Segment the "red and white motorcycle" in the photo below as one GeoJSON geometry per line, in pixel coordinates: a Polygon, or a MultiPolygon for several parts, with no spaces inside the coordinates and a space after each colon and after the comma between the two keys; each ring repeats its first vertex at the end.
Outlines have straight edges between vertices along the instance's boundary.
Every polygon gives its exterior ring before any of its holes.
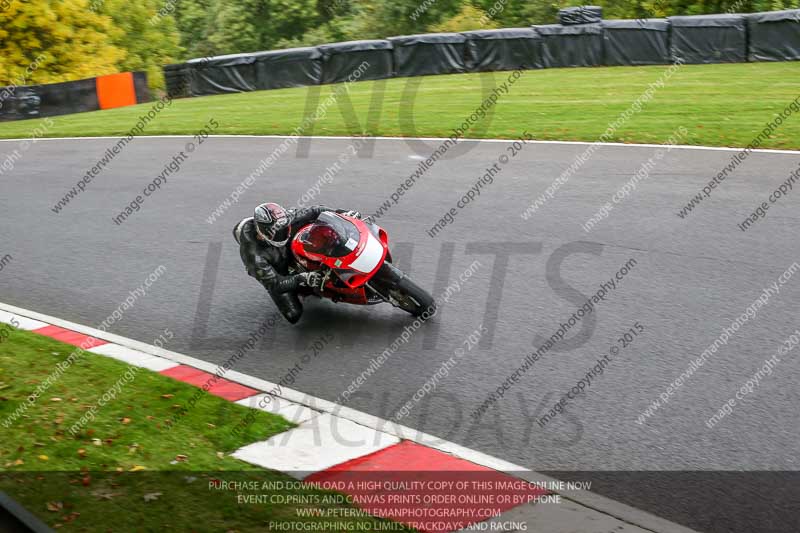
{"type": "Polygon", "coordinates": [[[297,265],[304,271],[320,271],[323,275],[322,283],[314,289],[318,295],[336,302],[342,302],[359,305],[370,305],[386,302],[406,311],[416,317],[429,318],[436,313],[435,299],[393,265],[386,231],[373,223],[345,215],[331,212],[323,212],[316,221],[301,228],[291,242],[291,249],[297,265]]]}

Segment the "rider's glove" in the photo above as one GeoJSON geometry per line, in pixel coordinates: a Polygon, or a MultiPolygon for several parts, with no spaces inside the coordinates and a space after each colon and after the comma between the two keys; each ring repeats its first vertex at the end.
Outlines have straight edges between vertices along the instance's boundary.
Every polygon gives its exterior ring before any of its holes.
{"type": "Polygon", "coordinates": [[[324,277],[320,272],[315,271],[313,272],[307,272],[299,274],[302,284],[308,287],[316,289],[320,289],[323,281],[324,277]]]}
{"type": "Polygon", "coordinates": [[[346,216],[352,217],[354,218],[361,219],[362,217],[361,213],[357,211],[353,210],[352,210],[342,213],[346,216]]]}

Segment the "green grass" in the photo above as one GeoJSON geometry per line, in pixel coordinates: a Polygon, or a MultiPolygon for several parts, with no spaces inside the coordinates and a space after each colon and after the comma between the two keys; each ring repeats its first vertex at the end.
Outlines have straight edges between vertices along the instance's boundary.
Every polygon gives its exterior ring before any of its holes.
{"type": "MultiPolygon", "coordinates": [[[[165,422],[191,398],[197,388],[142,369],[131,383],[126,384],[115,399],[98,409],[96,418],[72,437],[68,430],[129,368],[126,364],[86,352],[16,421],[0,430],[0,488],[51,526],[62,531],[270,531],[269,522],[321,521],[325,518],[297,518],[297,508],[332,509],[348,506],[342,495],[304,487],[292,493],[300,495],[334,495],[333,502],[304,504],[240,504],[236,492],[211,489],[211,480],[272,482],[293,480],[282,473],[261,469],[227,456],[240,447],[294,427],[283,418],[259,411],[252,424],[237,437],[231,431],[250,410],[208,394],[171,429],[166,429],[165,422]]],[[[75,348],[41,336],[0,326],[11,333],[0,344],[0,422],[4,421],[75,348]]],[[[329,531],[347,530],[343,524],[362,523],[367,531],[380,521],[363,514],[335,520],[329,531]]],[[[283,494],[287,491],[247,490],[240,494],[283,494]]]]}
{"type": "MultiPolygon", "coordinates": [[[[722,146],[745,146],[763,129],[765,124],[799,95],[800,62],[683,66],[644,108],[615,133],[614,142],[662,143],[681,125],[690,132],[683,143],[722,146]]],[[[666,68],[662,66],[527,70],[507,95],[501,97],[491,121],[483,120],[465,136],[475,138],[516,138],[526,129],[537,139],[594,141],[666,68]]],[[[489,73],[394,79],[385,82],[380,119],[369,131],[381,136],[447,136],[481,103],[481,81],[491,88],[493,78],[500,84],[508,73],[489,73]],[[401,108],[413,116],[414,128],[401,122],[401,108]],[[411,97],[416,86],[417,96],[411,97]]],[[[319,89],[300,88],[177,100],[146,128],[144,135],[197,133],[213,117],[220,123],[217,134],[288,134],[302,122],[308,93],[319,89]]],[[[131,129],[152,104],[133,107],[52,118],[55,124],[49,130],[38,120],[0,124],[0,138],[28,137],[38,127],[46,137],[120,135],[131,129]]],[[[357,82],[350,86],[350,99],[361,126],[348,126],[340,110],[347,107],[333,105],[308,134],[325,135],[349,135],[364,132],[371,96],[384,82],[357,82]]],[[[791,116],[763,146],[774,148],[800,148],[800,118],[791,116]]],[[[324,102],[334,86],[322,86],[319,102],[324,102]]]]}

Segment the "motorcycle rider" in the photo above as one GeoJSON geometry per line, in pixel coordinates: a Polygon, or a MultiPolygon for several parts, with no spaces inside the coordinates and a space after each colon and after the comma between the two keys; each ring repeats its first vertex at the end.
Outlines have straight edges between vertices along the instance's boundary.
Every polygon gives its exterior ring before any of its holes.
{"type": "Polygon", "coordinates": [[[321,213],[330,211],[343,214],[357,218],[361,218],[360,212],[329,208],[321,205],[297,209],[286,209],[276,203],[267,202],[259,205],[255,208],[253,217],[245,218],[236,225],[232,233],[240,248],[240,255],[248,274],[260,282],[269,293],[279,310],[288,321],[293,324],[297,323],[301,317],[303,308],[299,295],[313,294],[322,283],[323,277],[320,272],[294,272],[294,262],[291,255],[290,244],[297,231],[306,225],[315,222],[321,213]]]}

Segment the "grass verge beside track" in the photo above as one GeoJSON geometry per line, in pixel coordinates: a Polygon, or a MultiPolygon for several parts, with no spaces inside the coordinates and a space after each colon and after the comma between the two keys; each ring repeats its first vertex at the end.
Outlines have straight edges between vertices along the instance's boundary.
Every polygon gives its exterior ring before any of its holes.
{"type": "MultiPolygon", "coordinates": [[[[649,103],[618,130],[611,141],[627,143],[662,143],[681,125],[691,133],[682,141],[686,144],[721,146],[746,146],[774,116],[799,95],[800,62],[683,65],[649,103]]],[[[553,69],[525,71],[506,96],[501,95],[487,129],[486,118],[464,136],[470,138],[516,138],[526,129],[537,139],[594,141],[666,70],[666,66],[553,69]]],[[[499,86],[509,73],[491,73],[435,76],[386,80],[379,125],[370,132],[378,136],[427,136],[446,137],[481,103],[481,76],[490,89],[492,76],[499,86]],[[401,102],[410,102],[411,87],[419,84],[413,104],[414,129],[401,125],[401,102]]],[[[288,134],[303,121],[309,87],[176,100],[145,128],[143,135],[172,134],[196,134],[212,117],[220,123],[214,134],[288,134]]],[[[0,124],[0,138],[28,137],[37,126],[49,137],[122,135],[135,126],[139,115],[148,112],[151,103],[138,106],[52,118],[55,126],[43,129],[39,119],[0,124]]],[[[332,105],[308,135],[351,135],[364,130],[373,90],[383,82],[364,81],[349,85],[350,99],[362,129],[353,131],[344,120],[340,105],[332,105]]],[[[762,147],[800,150],[800,117],[790,117],[762,147]]],[[[318,103],[324,103],[335,86],[322,86],[318,103]]]]}
{"type": "MultiPolygon", "coordinates": [[[[73,437],[68,430],[108,390],[112,388],[129,367],[123,363],[89,353],[75,362],[19,420],[0,430],[0,489],[58,531],[271,531],[270,522],[317,523],[317,531],[364,531],[373,531],[382,522],[351,508],[340,495],[307,487],[296,490],[222,490],[213,487],[219,482],[248,481],[259,484],[295,481],[284,474],[255,467],[226,455],[242,446],[268,437],[294,427],[283,418],[259,411],[254,422],[237,437],[230,431],[249,409],[208,394],[169,431],[163,423],[196,392],[197,388],[143,369],[135,374],[135,379],[122,387],[117,397],[97,410],[97,417],[73,437]],[[269,494],[286,496],[284,503],[243,503],[237,500],[237,494],[269,494]],[[308,504],[288,501],[288,496],[307,496],[319,502],[327,494],[333,502],[308,504]],[[298,509],[322,510],[319,516],[298,516],[298,509]]],[[[0,343],[0,421],[4,421],[75,348],[36,334],[13,330],[0,343]]],[[[393,532],[404,528],[391,524],[393,532]]]]}

